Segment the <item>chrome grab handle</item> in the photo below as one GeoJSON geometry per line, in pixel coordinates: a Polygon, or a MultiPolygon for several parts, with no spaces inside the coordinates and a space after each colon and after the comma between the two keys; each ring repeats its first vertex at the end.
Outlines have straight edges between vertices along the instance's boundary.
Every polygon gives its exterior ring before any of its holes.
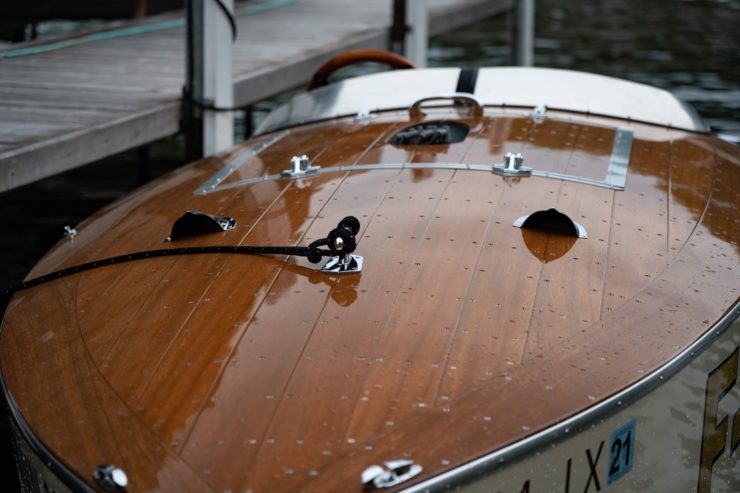
{"type": "Polygon", "coordinates": [[[470,114],[475,117],[481,117],[483,114],[483,105],[475,96],[469,93],[456,93],[448,95],[440,95],[425,97],[418,100],[410,107],[409,113],[411,118],[415,119],[423,117],[425,114],[421,108],[422,104],[432,101],[447,100],[452,100],[456,102],[461,102],[467,104],[470,108],[470,114]]]}

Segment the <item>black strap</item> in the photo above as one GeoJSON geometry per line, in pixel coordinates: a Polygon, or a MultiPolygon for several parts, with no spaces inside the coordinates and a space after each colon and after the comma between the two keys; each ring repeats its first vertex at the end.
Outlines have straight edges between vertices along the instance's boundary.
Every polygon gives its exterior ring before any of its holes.
{"type": "Polygon", "coordinates": [[[478,73],[478,68],[469,68],[467,69],[461,69],[457,84],[456,93],[465,93],[474,94],[478,73]]]}

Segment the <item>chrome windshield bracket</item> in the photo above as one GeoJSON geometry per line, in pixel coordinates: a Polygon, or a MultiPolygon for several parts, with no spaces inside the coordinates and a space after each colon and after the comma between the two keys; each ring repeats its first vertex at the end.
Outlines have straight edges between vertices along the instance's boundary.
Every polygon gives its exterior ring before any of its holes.
{"type": "Polygon", "coordinates": [[[361,272],[363,265],[363,257],[358,255],[345,254],[342,255],[331,257],[327,263],[322,267],[321,272],[339,274],[348,274],[361,272]]]}
{"type": "Polygon", "coordinates": [[[631,128],[625,127],[619,127],[616,131],[606,177],[604,181],[616,189],[621,190],[625,188],[633,140],[633,132],[631,128]]]}
{"type": "Polygon", "coordinates": [[[281,176],[285,178],[300,178],[317,173],[320,167],[311,165],[310,160],[306,154],[299,156],[293,156],[291,159],[292,169],[285,170],[281,172],[281,176]]]}
{"type": "Polygon", "coordinates": [[[361,480],[365,490],[372,490],[393,487],[416,476],[422,471],[422,467],[409,460],[384,461],[385,468],[377,465],[372,465],[364,470],[361,476],[361,480]]]}
{"type": "Polygon", "coordinates": [[[528,176],[532,174],[532,168],[527,167],[522,165],[524,159],[522,154],[518,153],[507,153],[505,156],[505,162],[502,164],[494,165],[492,169],[493,173],[505,176],[528,176]]]}

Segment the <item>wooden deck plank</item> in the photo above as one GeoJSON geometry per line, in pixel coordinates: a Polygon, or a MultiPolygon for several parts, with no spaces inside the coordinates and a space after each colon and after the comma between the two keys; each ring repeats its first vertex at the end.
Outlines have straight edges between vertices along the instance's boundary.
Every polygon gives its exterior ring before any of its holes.
{"type": "Polygon", "coordinates": [[[605,275],[613,200],[613,191],[609,196],[593,186],[564,181],[559,192],[557,207],[575,220],[587,224],[589,239],[578,239],[567,245],[567,259],[555,259],[544,263],[528,330],[524,359],[538,357],[559,343],[586,329],[600,317],[605,275]],[[573,296],[573,292],[588,293],[577,298],[573,296]]]}
{"type": "MultiPolygon", "coordinates": [[[[566,181],[562,184],[552,205],[572,220],[580,223],[587,229],[588,237],[565,244],[566,252],[548,252],[541,273],[528,330],[524,359],[538,356],[552,347],[588,327],[600,317],[609,242],[614,192],[608,194],[593,186],[566,181]],[[566,255],[571,262],[550,255],[554,253],[566,255]],[[576,299],[572,294],[576,291],[583,294],[576,299]]],[[[582,126],[575,142],[575,146],[564,173],[596,179],[603,179],[606,175],[609,154],[612,146],[613,129],[594,126],[582,126]]],[[[557,236],[551,234],[548,241],[558,241],[557,236]]]]}
{"type": "Polygon", "coordinates": [[[115,86],[119,84],[128,86],[153,87],[161,85],[180,85],[182,81],[181,77],[172,75],[156,73],[139,74],[123,73],[105,73],[98,72],[82,73],[68,69],[64,69],[52,74],[48,73],[39,74],[37,70],[27,69],[22,67],[15,70],[3,67],[4,77],[27,78],[33,78],[37,80],[60,81],[78,81],[91,82],[106,86],[115,86]]]}
{"type": "MultiPolygon", "coordinates": [[[[285,257],[232,257],[227,260],[226,267],[220,272],[218,284],[207,292],[207,296],[201,304],[207,304],[210,299],[231,299],[244,289],[245,283],[256,287],[263,286],[259,296],[238,302],[239,309],[232,312],[224,312],[223,317],[202,317],[203,311],[197,311],[185,321],[189,327],[198,327],[198,330],[181,330],[143,387],[131,390],[139,396],[138,405],[143,407],[142,418],[153,424],[149,418],[161,410],[172,412],[157,425],[157,434],[170,441],[169,445],[181,450],[195,421],[189,418],[208,406],[211,389],[210,378],[224,371],[231,353],[251,322],[251,318],[263,304],[270,305],[269,294],[280,289],[286,279],[277,279],[285,257]],[[199,395],[198,399],[180,402],[184,394],[175,393],[164,396],[159,390],[161,384],[192,390],[199,395]],[[209,344],[214,333],[225,333],[233,334],[232,345],[209,344]],[[182,352],[194,344],[202,347],[201,356],[188,361],[182,359],[182,352]]],[[[244,240],[248,244],[288,244],[303,243],[303,237],[316,225],[316,235],[323,235],[332,227],[318,213],[342,180],[341,176],[323,174],[311,179],[315,185],[321,185],[318,190],[289,183],[285,190],[265,210],[265,214],[244,240]],[[292,205],[294,210],[289,220],[285,220],[284,211],[292,205]],[[286,237],[295,225],[301,226],[296,236],[286,237]]],[[[327,148],[328,141],[319,132],[300,145],[310,155],[317,155],[327,148]]],[[[292,153],[294,148],[287,144],[275,152],[292,153]]],[[[264,171],[275,173],[282,159],[264,171]]],[[[325,298],[326,290],[319,285],[315,292],[325,298]]],[[[304,276],[296,275],[294,281],[308,281],[304,276]]],[[[306,293],[313,289],[306,285],[306,293]]]]}
{"type": "MultiPolygon", "coordinates": [[[[175,133],[179,130],[179,101],[184,74],[184,28],[177,27],[169,29],[77,45],[50,52],[22,57],[1,59],[0,96],[15,88],[62,91],[69,102],[84,102],[87,91],[97,91],[100,97],[108,90],[117,102],[116,94],[141,95],[141,104],[132,104],[127,115],[118,113],[118,104],[98,106],[109,113],[99,120],[73,119],[71,114],[68,126],[46,128],[44,132],[11,131],[0,125],[0,192],[88,163],[114,153],[141,145],[175,133]],[[115,145],[99,142],[101,138],[115,140],[115,145]]],[[[234,94],[236,106],[244,106],[305,83],[316,68],[331,57],[345,50],[357,48],[386,48],[391,19],[391,1],[367,2],[359,0],[300,0],[290,5],[252,15],[236,15],[239,35],[234,46],[234,94]]],[[[509,9],[513,0],[431,0],[430,5],[430,33],[436,34],[509,9]]],[[[176,18],[171,13],[146,22],[176,18]]],[[[29,94],[28,103],[38,100],[29,94]]],[[[0,121],[14,122],[1,115],[0,121]]]]}
{"type": "MultiPolygon", "coordinates": [[[[529,242],[526,232],[511,225],[518,217],[554,206],[560,187],[559,183],[545,179],[537,188],[537,193],[525,192],[515,179],[501,179],[503,189],[496,205],[498,216],[506,218],[493,224],[484,243],[479,266],[468,296],[468,300],[486,300],[502,279],[506,279],[508,289],[496,299],[486,303],[471,306],[463,313],[461,324],[466,330],[458,330],[446,364],[444,376],[434,403],[442,407],[472,386],[497,378],[505,378],[520,361],[526,345],[529,319],[543,268],[543,261],[531,251],[545,251],[547,236],[535,236],[529,242]]],[[[490,141],[493,148],[478,151],[478,159],[483,159],[487,152],[522,152],[526,161],[536,168],[561,173],[570,161],[578,136],[577,127],[570,123],[550,120],[534,125],[527,119],[509,119],[508,134],[499,129],[491,133],[490,141]],[[537,141],[536,145],[531,144],[534,137],[537,141]]]]}
{"type": "MultiPolygon", "coordinates": [[[[445,171],[430,179],[415,181],[413,172],[405,171],[384,177],[392,187],[381,200],[379,208],[371,212],[367,231],[362,240],[363,252],[367,251],[366,262],[383,262],[397,267],[381,276],[379,271],[368,270],[369,277],[360,279],[362,288],[381,297],[380,301],[368,312],[368,307],[356,306],[344,307],[334,303],[328,304],[321,314],[322,323],[318,324],[304,353],[305,357],[296,369],[286,390],[287,395],[301,396],[299,400],[283,399],[273,421],[275,425],[265,430],[266,437],[278,437],[272,447],[280,447],[282,457],[276,461],[262,454],[257,456],[247,484],[242,486],[241,492],[282,466],[289,466],[306,475],[305,458],[322,460],[340,452],[350,416],[357,402],[362,402],[360,393],[364,379],[377,356],[378,340],[389,325],[388,313],[403,286],[404,275],[414,267],[399,261],[418,249],[424,241],[423,231],[437,203],[431,200],[415,201],[412,196],[439,196],[446,187],[451,173],[445,171]],[[330,398],[321,401],[310,388],[317,377],[331,383],[330,398]],[[296,443],[305,430],[317,425],[322,427],[326,440],[296,443]],[[337,409],[332,423],[325,427],[320,422],[320,413],[308,413],[304,411],[315,407],[321,409],[337,409]],[[294,426],[278,428],[277,423],[287,416],[294,416],[294,426]],[[332,355],[333,341],[339,340],[348,350],[332,355]],[[321,368],[316,361],[336,361],[330,368],[321,368]],[[351,331],[345,330],[349,319],[358,320],[351,331]],[[352,359],[351,354],[363,354],[362,360],[352,359]],[[331,373],[344,376],[334,379],[331,373]],[[405,212],[398,217],[399,209],[405,212]]],[[[398,150],[385,146],[377,152],[394,155],[398,150]]],[[[355,178],[357,184],[367,184],[375,177],[368,175],[359,180],[355,178]]]]}
{"type": "Polygon", "coordinates": [[[43,105],[39,105],[31,103],[23,106],[14,105],[0,104],[0,111],[4,116],[4,120],[11,122],[66,122],[73,125],[77,124],[94,123],[109,115],[114,115],[122,110],[116,110],[112,108],[93,108],[95,107],[70,109],[63,106],[43,105]]]}
{"type": "Polygon", "coordinates": [[[159,74],[183,76],[184,72],[182,57],[175,59],[153,59],[143,60],[139,57],[134,63],[125,63],[121,60],[113,62],[101,60],[97,63],[90,63],[96,59],[89,57],[76,57],[72,58],[59,58],[49,59],[41,63],[29,63],[24,60],[3,67],[3,73],[7,76],[19,75],[31,71],[45,70],[49,71],[76,74],[80,78],[84,78],[88,75],[107,74],[131,74],[146,73],[155,71],[159,74]]]}
{"type": "MultiPolygon", "coordinates": [[[[262,447],[290,447],[289,438],[293,445],[302,446],[295,442],[310,419],[318,414],[301,411],[336,404],[327,400],[314,403],[312,394],[304,386],[306,373],[313,375],[317,368],[314,362],[328,359],[326,343],[322,348],[313,340],[319,333],[323,342],[329,332],[337,336],[337,313],[350,302],[342,296],[356,291],[358,279],[342,278],[329,283],[323,282],[309,271],[296,266],[293,270],[284,271],[273,287],[271,295],[279,297],[295,295],[306,301],[306,309],[296,313],[287,313],[272,303],[262,305],[259,317],[248,330],[245,340],[236,350],[232,359],[240,362],[238,366],[227,366],[218,389],[214,389],[214,394],[233,403],[233,407],[222,406],[205,408],[183,451],[183,457],[196,469],[207,468],[212,469],[216,490],[232,489],[236,491],[245,491],[238,486],[244,481],[254,461],[258,461],[262,447]],[[288,325],[292,333],[310,331],[306,347],[291,347],[274,340],[270,335],[276,326],[291,320],[297,322],[288,325]],[[215,454],[192,448],[192,444],[201,442],[214,432],[230,436],[226,444],[215,454]],[[269,424],[284,414],[294,416],[290,430],[275,435],[269,424]],[[239,472],[225,468],[229,455],[245,452],[249,459],[239,472]],[[271,378],[246,381],[244,368],[249,368],[271,378]],[[233,402],[234,395],[229,389],[245,389],[243,402],[233,402]],[[250,420],[233,433],[231,426],[240,421],[245,414],[250,416],[250,420]]],[[[358,208],[346,210],[347,214],[362,215],[383,199],[383,194],[377,194],[378,189],[369,184],[390,188],[395,182],[398,171],[390,171],[347,177],[331,198],[345,201],[350,196],[358,208]]],[[[322,449],[316,450],[317,443],[307,443],[303,452],[321,454],[322,449]]],[[[335,368],[353,365],[351,358],[338,358],[335,368]]],[[[321,234],[321,228],[317,227],[308,232],[313,235],[321,234]]],[[[366,313],[363,325],[370,324],[370,314],[366,313]]],[[[353,330],[357,338],[361,334],[353,330]]]]}
{"type": "Polygon", "coordinates": [[[714,177],[712,172],[715,164],[715,157],[707,153],[708,144],[702,139],[694,138],[682,132],[674,131],[670,147],[670,155],[668,205],[668,232],[667,237],[669,258],[674,258],[678,253],[698,223],[705,209],[712,187],[714,177]],[[691,163],[691,168],[686,167],[685,163],[691,163]]]}
{"type": "Polygon", "coordinates": [[[174,102],[162,104],[82,129],[74,128],[48,136],[44,141],[30,143],[20,148],[16,147],[0,155],[0,190],[4,190],[40,179],[119,152],[177,133],[179,129],[178,121],[180,110],[179,102],[174,102]]]}
{"type": "Polygon", "coordinates": [[[670,133],[667,129],[654,129],[655,140],[639,140],[634,144],[631,155],[628,179],[625,189],[615,195],[606,279],[603,293],[602,318],[607,316],[629,300],[643,286],[655,278],[668,265],[667,234],[668,227],[666,195],[662,196],[650,192],[657,188],[668,189],[668,180],[670,133]]]}
{"type": "MultiPolygon", "coordinates": [[[[126,337],[118,336],[115,344],[105,344],[101,353],[105,355],[107,372],[121,394],[136,399],[140,396],[155,368],[146,369],[131,367],[130,363],[134,354],[153,354],[152,361],[158,361],[165,355],[173,340],[184,330],[188,330],[186,322],[190,317],[192,310],[221,272],[229,256],[205,257],[197,269],[193,269],[185,262],[173,260],[167,274],[168,278],[184,275],[200,281],[187,284],[193,289],[173,290],[167,281],[161,282],[154,289],[167,301],[158,305],[144,301],[141,312],[129,317],[132,321],[126,328],[126,337]],[[157,320],[156,326],[169,328],[141,339],[148,342],[144,347],[133,347],[125,342],[132,337],[144,336],[148,330],[146,323],[136,323],[139,318],[143,320],[157,320]],[[175,306],[186,307],[186,310],[169,310],[175,306]]],[[[213,213],[226,214],[236,217],[242,237],[234,242],[245,241],[251,230],[251,226],[258,220],[262,210],[270,206],[283,192],[287,184],[279,182],[264,182],[253,188],[249,194],[231,193],[221,202],[223,209],[213,213]],[[252,211],[251,217],[236,213],[242,210],[252,211]]],[[[241,168],[251,176],[258,176],[265,172],[256,159],[241,168]]],[[[289,161],[290,148],[279,153],[265,153],[265,158],[289,161]]],[[[202,197],[190,198],[185,200],[189,205],[182,204],[181,210],[199,206],[195,201],[201,201],[202,197]]],[[[288,141],[301,146],[306,137],[288,141]]],[[[106,333],[106,327],[99,326],[98,333],[106,333]]],[[[125,312],[116,310],[120,317],[126,317],[125,312]]],[[[101,324],[91,319],[89,325],[101,324]]],[[[213,239],[206,238],[205,243],[212,242],[213,239]]]]}

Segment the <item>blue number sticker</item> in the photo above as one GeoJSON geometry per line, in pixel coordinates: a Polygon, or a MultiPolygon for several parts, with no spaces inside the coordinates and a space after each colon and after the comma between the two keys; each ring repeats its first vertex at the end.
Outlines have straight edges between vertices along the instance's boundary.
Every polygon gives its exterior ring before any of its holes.
{"type": "Polygon", "coordinates": [[[634,418],[631,421],[612,432],[609,449],[608,474],[608,484],[612,483],[628,473],[632,468],[634,459],[635,437],[635,428],[636,422],[634,418]]]}

